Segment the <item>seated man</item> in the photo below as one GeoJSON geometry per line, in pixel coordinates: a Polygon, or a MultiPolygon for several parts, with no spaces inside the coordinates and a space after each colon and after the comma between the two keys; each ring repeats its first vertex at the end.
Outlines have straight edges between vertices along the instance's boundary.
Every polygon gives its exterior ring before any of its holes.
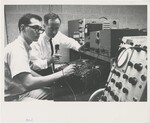
{"type": "MultiPolygon", "coordinates": [[[[10,97],[15,97],[15,100],[19,101],[23,101],[29,99],[27,98],[34,99],[47,100],[51,100],[52,98],[52,94],[50,90],[51,90],[48,86],[52,85],[53,83],[57,82],[57,80],[61,78],[69,75],[74,73],[75,71],[75,66],[71,65],[56,73],[46,76],[43,77],[31,71],[29,63],[30,63],[29,55],[29,51],[31,50],[30,44],[34,41],[38,41],[39,35],[43,32],[42,25],[41,23],[42,19],[40,16],[33,14],[25,14],[19,19],[18,26],[20,34],[16,40],[6,46],[5,49],[4,61],[5,65],[5,96],[10,97]]],[[[5,98],[7,102],[8,100],[9,102],[9,98],[5,98]]]]}
{"type": "Polygon", "coordinates": [[[30,57],[32,62],[32,66],[31,68],[38,73],[42,75],[48,75],[52,73],[53,73],[53,69],[54,69],[52,64],[58,62],[59,60],[59,55],[56,55],[58,46],[62,46],[62,45],[68,48],[75,49],[73,50],[79,51],[79,50],[81,46],[77,41],[73,39],[68,37],[60,32],[59,29],[59,28],[61,24],[61,20],[59,16],[57,14],[53,13],[49,13],[44,16],[44,24],[45,32],[39,36],[38,42],[35,42],[31,44],[32,49],[30,52],[30,57]]]}

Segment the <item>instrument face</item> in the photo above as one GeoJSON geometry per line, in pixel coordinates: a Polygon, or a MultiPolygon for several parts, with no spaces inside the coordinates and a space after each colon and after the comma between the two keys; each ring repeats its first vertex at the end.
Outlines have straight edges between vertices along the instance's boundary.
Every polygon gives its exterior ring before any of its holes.
{"type": "Polygon", "coordinates": [[[111,71],[108,78],[107,83],[105,86],[104,94],[101,97],[100,101],[108,101],[106,102],[113,101],[122,101],[120,102],[132,101],[136,102],[137,101],[147,101],[147,52],[146,45],[147,37],[145,36],[135,36],[133,37],[125,37],[123,38],[127,40],[124,40],[125,44],[121,46],[121,47],[118,52],[116,59],[112,66],[111,71]],[[128,42],[129,40],[127,39],[130,39],[130,45],[128,42]],[[131,46],[131,41],[133,42],[131,46]]]}

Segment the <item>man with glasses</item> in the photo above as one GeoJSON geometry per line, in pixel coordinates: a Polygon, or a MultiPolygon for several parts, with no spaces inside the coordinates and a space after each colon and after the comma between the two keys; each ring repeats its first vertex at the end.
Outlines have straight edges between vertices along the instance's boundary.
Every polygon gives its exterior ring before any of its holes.
{"type": "Polygon", "coordinates": [[[33,41],[37,41],[39,37],[39,36],[44,30],[42,29],[42,25],[41,23],[42,19],[40,16],[33,14],[24,14],[20,19],[18,23],[18,26],[20,34],[16,40],[6,46],[5,49],[4,61],[5,65],[5,101],[10,101],[14,100],[21,101],[32,100],[36,99],[41,100],[51,100],[52,98],[52,94],[50,90],[51,90],[48,86],[52,85],[56,82],[58,82],[57,80],[63,77],[73,74],[75,71],[75,66],[71,65],[56,73],[52,74],[48,76],[44,76],[44,77],[40,76],[31,70],[29,65],[30,61],[29,52],[31,49],[30,45],[33,41]]]}
{"type": "Polygon", "coordinates": [[[54,65],[53,64],[59,61],[60,56],[61,55],[57,54],[57,50],[59,49],[59,45],[64,47],[73,49],[77,51],[81,48],[81,46],[77,41],[73,39],[68,37],[60,32],[59,29],[61,24],[61,20],[60,18],[57,14],[53,13],[49,13],[44,16],[44,25],[45,31],[44,33],[40,35],[38,42],[35,42],[31,44],[32,49],[30,53],[30,55],[32,63],[32,69],[38,73],[42,75],[48,75],[52,73],[53,73],[54,69],[54,65]]]}

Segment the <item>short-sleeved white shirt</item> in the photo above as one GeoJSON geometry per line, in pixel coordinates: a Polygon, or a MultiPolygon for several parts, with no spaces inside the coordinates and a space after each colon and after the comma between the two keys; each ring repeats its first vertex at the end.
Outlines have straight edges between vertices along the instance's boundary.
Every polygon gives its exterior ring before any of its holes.
{"type": "MultiPolygon", "coordinates": [[[[25,72],[31,73],[31,70],[29,64],[29,53],[30,47],[24,39],[20,36],[18,36],[18,38],[14,41],[6,46],[5,49],[4,59],[5,67],[5,74],[8,74],[4,76],[6,76],[13,80],[14,77],[19,74],[25,72]]],[[[5,84],[5,89],[9,89],[9,87],[12,86],[8,84],[10,83],[5,84]]]]}
{"type": "MultiPolygon", "coordinates": [[[[52,53],[49,40],[50,38],[46,35],[45,31],[43,34],[41,34],[38,40],[38,42],[33,42],[31,45],[32,50],[30,52],[30,59],[33,63],[32,69],[37,70],[46,69],[50,66],[47,65],[47,61],[50,57],[51,59],[51,51],[52,53]]],[[[77,41],[72,38],[68,37],[59,31],[58,32],[54,38],[52,38],[52,40],[54,52],[56,51],[55,49],[55,45],[57,44],[61,46],[65,46],[64,47],[73,49],[77,51],[78,51],[81,46],[77,41]]]]}

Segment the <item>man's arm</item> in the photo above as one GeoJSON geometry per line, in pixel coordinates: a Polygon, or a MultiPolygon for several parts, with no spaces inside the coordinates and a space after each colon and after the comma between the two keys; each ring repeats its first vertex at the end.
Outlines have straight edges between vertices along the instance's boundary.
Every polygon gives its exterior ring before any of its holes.
{"type": "Polygon", "coordinates": [[[32,70],[31,69],[31,73],[34,77],[38,77],[41,76],[41,75],[32,70]]]}
{"type": "Polygon", "coordinates": [[[75,49],[73,50],[79,51],[79,48],[82,46],[78,43],[79,42],[74,39],[67,36],[60,32],[58,32],[57,36],[56,34],[55,40],[61,42],[59,43],[67,47],[68,48],[75,49]]]}
{"type": "Polygon", "coordinates": [[[75,65],[70,65],[68,66],[61,71],[55,73],[47,76],[44,76],[34,77],[31,73],[23,72],[15,76],[14,79],[19,79],[22,85],[26,90],[27,91],[29,91],[37,89],[48,86],[52,84],[62,77],[68,76],[74,73],[75,71],[75,65]]]}

